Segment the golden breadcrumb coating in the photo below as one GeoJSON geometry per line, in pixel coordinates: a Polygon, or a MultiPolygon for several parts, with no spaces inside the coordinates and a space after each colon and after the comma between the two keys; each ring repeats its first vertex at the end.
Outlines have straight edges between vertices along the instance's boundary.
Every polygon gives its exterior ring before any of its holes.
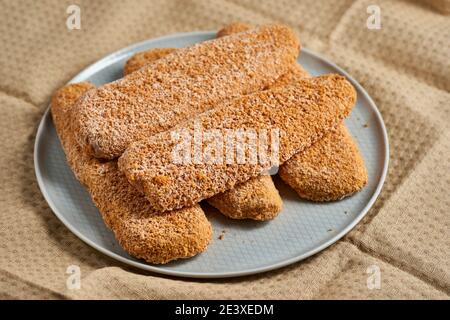
{"type": "Polygon", "coordinates": [[[68,162],[78,180],[85,186],[89,183],[90,177],[98,171],[102,171],[106,165],[94,158],[87,156],[76,142],[72,127],[73,124],[71,114],[72,108],[75,102],[87,91],[95,88],[95,86],[87,82],[81,82],[83,83],[70,84],[56,91],[52,97],[51,112],[54,123],[68,162]]]}
{"type": "Polygon", "coordinates": [[[312,146],[304,151],[295,155],[290,159],[280,168],[279,173],[280,177],[298,193],[300,197],[314,201],[328,201],[339,200],[360,190],[366,185],[368,178],[367,170],[362,157],[356,144],[345,126],[342,124],[338,126],[337,130],[330,133],[312,146]]]}
{"type": "Polygon", "coordinates": [[[222,100],[257,91],[265,87],[287,71],[298,56],[300,45],[295,33],[288,27],[281,25],[265,25],[245,32],[199,43],[187,48],[180,49],[123,78],[88,92],[76,104],[75,120],[79,135],[78,140],[81,146],[96,157],[110,159],[120,156],[130,143],[166,130],[183,121],[212,108],[222,100]]]}
{"type": "MultiPolygon", "coordinates": [[[[288,71],[282,74],[275,82],[270,84],[266,89],[271,87],[285,85],[300,78],[309,76],[307,72],[303,68],[301,65],[296,62],[288,69],[288,71]]],[[[224,27],[218,31],[217,36],[219,38],[223,36],[233,35],[232,34],[246,31],[257,27],[249,23],[235,22],[230,24],[229,24],[224,27]]],[[[141,60],[141,67],[149,63],[153,60],[145,61],[141,60]]]]}
{"type": "Polygon", "coordinates": [[[176,48],[155,48],[148,50],[134,54],[126,63],[124,67],[124,71],[123,72],[125,76],[133,72],[138,70],[144,66],[165,56],[177,50],[176,48]]]}
{"type": "Polygon", "coordinates": [[[211,226],[199,205],[165,213],[155,213],[150,207],[147,199],[129,184],[124,175],[117,169],[117,161],[102,161],[87,154],[76,143],[76,132],[73,127],[73,106],[80,96],[95,86],[87,83],[65,85],[54,94],[51,105],[51,110],[56,129],[61,141],[69,164],[77,177],[87,188],[95,204],[99,210],[106,224],[114,233],[121,246],[131,255],[151,263],[166,263],[172,260],[191,257],[205,250],[212,237],[211,226]]]}
{"type": "Polygon", "coordinates": [[[289,69],[286,73],[282,75],[272,84],[270,86],[268,89],[280,86],[283,86],[291,83],[295,83],[296,81],[301,79],[304,78],[309,77],[309,75],[305,69],[299,64],[295,62],[289,69]]]}
{"type": "Polygon", "coordinates": [[[236,22],[229,24],[224,27],[218,31],[216,37],[219,38],[225,36],[231,35],[237,33],[246,31],[255,27],[254,25],[246,23],[239,22],[236,22]]]}
{"type": "Polygon", "coordinates": [[[172,138],[174,133],[184,131],[194,137],[195,127],[199,124],[204,130],[217,129],[223,138],[229,130],[253,130],[258,133],[262,128],[269,132],[273,129],[280,130],[279,145],[279,163],[282,164],[296,153],[304,150],[320,139],[329,131],[336,127],[350,112],[356,100],[356,93],[353,87],[342,75],[327,75],[318,77],[299,80],[294,84],[263,91],[225,101],[216,108],[180,125],[175,129],[161,133],[152,137],[133,143],[119,159],[119,169],[126,174],[129,181],[147,196],[151,206],[160,211],[166,211],[191,205],[232,188],[236,185],[259,175],[272,164],[266,162],[254,164],[248,161],[244,164],[234,163],[200,163],[178,164],[174,163],[173,152],[179,142],[172,138]]]}
{"type": "Polygon", "coordinates": [[[217,208],[220,212],[229,217],[235,219],[249,219],[264,221],[274,219],[282,211],[282,200],[270,176],[266,175],[262,175],[237,185],[232,189],[223,193],[218,194],[208,199],[208,203],[217,208]]]}

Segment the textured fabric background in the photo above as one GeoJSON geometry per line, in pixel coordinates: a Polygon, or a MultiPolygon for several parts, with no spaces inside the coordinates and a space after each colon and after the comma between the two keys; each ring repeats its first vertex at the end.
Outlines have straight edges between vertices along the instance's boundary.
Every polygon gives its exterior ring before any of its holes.
{"type": "Polygon", "coordinates": [[[0,140],[0,298],[9,298],[277,298],[305,299],[314,298],[427,298],[448,299],[450,295],[450,137],[450,0],[393,1],[383,0],[329,0],[281,1],[239,0],[75,1],[81,8],[81,30],[69,31],[66,27],[66,8],[72,1],[2,1],[0,5],[0,140]],[[53,92],[89,64],[111,52],[138,41],[175,32],[216,29],[232,21],[259,23],[277,21],[286,23],[298,31],[303,45],[326,56],[351,73],[368,91],[378,104],[388,127],[391,146],[391,158],[389,175],[381,196],[366,218],[342,240],[316,256],[276,271],[249,277],[220,280],[191,280],[166,277],[133,269],[108,258],[86,245],[63,226],[50,210],[38,189],[33,168],[33,145],[37,126],[53,92]],[[67,290],[65,269],[70,265],[80,265],[83,285],[80,290],[67,290]],[[372,4],[380,5],[382,29],[377,30],[366,29],[367,7],[372,4]],[[381,290],[367,289],[367,268],[375,264],[381,268],[381,290]]]}

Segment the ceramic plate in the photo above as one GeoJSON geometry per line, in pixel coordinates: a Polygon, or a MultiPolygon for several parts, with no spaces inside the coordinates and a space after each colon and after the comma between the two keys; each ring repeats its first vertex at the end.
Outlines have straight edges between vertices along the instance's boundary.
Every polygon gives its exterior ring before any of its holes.
{"type": "MultiPolygon", "coordinates": [[[[226,218],[209,206],[204,206],[214,231],[213,239],[205,252],[193,258],[176,261],[165,265],[153,265],[131,257],[118,244],[113,234],[106,226],[87,192],[75,178],[66,162],[64,154],[54,128],[49,111],[44,114],[38,130],[35,145],[35,168],[38,182],[44,196],[57,217],[78,237],[101,252],[120,261],[142,269],[164,274],[187,277],[215,278],[247,275],[279,268],[303,259],[325,249],[350,231],[364,216],[373,204],[381,190],[387,171],[389,152],[386,129],[377,107],[364,89],[348,74],[331,62],[306,49],[302,49],[299,61],[313,76],[328,73],[339,73],[345,75],[354,85],[358,94],[357,104],[345,123],[357,142],[365,160],[369,175],[369,183],[362,191],[341,201],[326,203],[314,203],[301,200],[291,189],[275,178],[276,184],[283,198],[284,209],[275,220],[267,222],[245,221],[236,221],[226,218]],[[225,230],[223,238],[219,241],[218,236],[225,230]]],[[[121,77],[124,64],[128,58],[137,52],[156,47],[183,47],[215,37],[215,32],[193,32],[173,35],[145,41],[118,51],[100,60],[79,73],[71,82],[90,81],[97,85],[113,81],[121,77]]]]}

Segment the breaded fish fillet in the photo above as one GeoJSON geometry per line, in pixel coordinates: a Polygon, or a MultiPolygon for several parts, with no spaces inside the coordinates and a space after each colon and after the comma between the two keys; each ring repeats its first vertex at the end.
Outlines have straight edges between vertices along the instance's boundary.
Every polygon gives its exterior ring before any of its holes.
{"type": "Polygon", "coordinates": [[[133,72],[138,70],[149,63],[157,60],[177,50],[176,48],[156,48],[137,53],[132,56],[126,63],[124,67],[124,72],[123,70],[125,76],[133,72]]]}
{"type": "MultiPolygon", "coordinates": [[[[367,184],[368,178],[367,170],[362,156],[356,143],[342,122],[336,129],[329,133],[323,138],[304,151],[295,155],[280,167],[279,174],[283,181],[292,187],[298,194],[302,198],[314,201],[331,201],[338,200],[351,195],[360,190],[367,184]]],[[[279,78],[273,86],[281,86],[301,78],[308,77],[308,73],[298,65],[292,68],[288,73],[279,78]]]]}
{"type": "Polygon", "coordinates": [[[215,207],[223,214],[234,219],[250,219],[264,221],[273,219],[278,215],[282,208],[282,200],[272,180],[271,176],[267,175],[262,175],[237,185],[232,189],[216,195],[208,199],[208,203],[215,207]]]}
{"type": "Polygon", "coordinates": [[[288,70],[298,56],[300,44],[292,29],[282,25],[265,25],[242,33],[203,42],[187,48],[180,49],[152,63],[151,67],[141,69],[123,78],[90,91],[79,100],[75,107],[75,122],[78,127],[78,141],[83,148],[96,157],[110,159],[120,156],[130,143],[166,130],[183,121],[212,108],[222,100],[257,91],[269,85],[288,70]]]}
{"type": "Polygon", "coordinates": [[[225,36],[231,35],[237,33],[246,31],[255,27],[256,26],[248,23],[239,22],[235,22],[227,25],[218,31],[216,36],[219,38],[225,36]]]}
{"type": "MultiPolygon", "coordinates": [[[[218,209],[221,213],[230,218],[235,219],[250,219],[262,221],[270,220],[276,217],[282,211],[282,200],[270,176],[260,176],[240,184],[225,192],[208,199],[208,203],[218,209]]],[[[154,62],[166,54],[173,52],[173,49],[159,49],[157,48],[138,53],[131,57],[127,62],[124,69],[124,74],[126,75],[139,69],[150,63],[154,62]]]]}
{"type": "Polygon", "coordinates": [[[280,130],[278,162],[282,164],[295,154],[306,149],[339,124],[350,112],[356,100],[356,92],[350,83],[341,75],[326,75],[318,77],[299,80],[293,84],[262,91],[223,102],[220,106],[178,126],[177,128],[134,143],[129,147],[119,160],[119,169],[126,174],[128,181],[145,194],[154,208],[161,211],[171,210],[191,205],[232,188],[236,185],[259,175],[270,167],[271,163],[265,162],[252,163],[248,161],[242,164],[237,162],[229,163],[199,163],[195,162],[179,164],[174,163],[173,152],[179,142],[172,137],[180,132],[187,132],[189,136],[195,136],[196,127],[199,123],[202,130],[216,130],[224,138],[230,130],[252,130],[256,132],[263,130],[280,130]]]}
{"type": "Polygon", "coordinates": [[[151,263],[166,263],[172,260],[191,257],[205,250],[212,237],[211,225],[199,205],[165,213],[154,213],[145,197],[129,184],[125,177],[117,168],[117,161],[103,162],[82,151],[76,142],[77,133],[73,127],[73,106],[82,94],[95,87],[88,83],[79,83],[64,86],[54,94],[51,105],[51,110],[55,126],[59,136],[69,164],[77,177],[87,188],[95,204],[99,210],[106,224],[114,233],[116,238],[122,247],[131,255],[151,263]]]}
{"type": "Polygon", "coordinates": [[[356,192],[366,185],[368,178],[367,170],[362,157],[356,144],[345,126],[342,123],[338,128],[304,151],[295,155],[280,167],[279,173],[280,177],[298,193],[300,197],[314,201],[328,201],[339,200],[356,192]]]}

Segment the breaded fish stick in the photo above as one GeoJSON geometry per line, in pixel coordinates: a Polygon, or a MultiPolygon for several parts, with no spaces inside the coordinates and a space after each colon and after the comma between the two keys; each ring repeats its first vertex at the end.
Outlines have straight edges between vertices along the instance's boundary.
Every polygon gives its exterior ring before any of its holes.
{"type": "Polygon", "coordinates": [[[330,201],[339,200],[360,190],[367,183],[368,177],[367,171],[363,159],[355,142],[344,125],[342,124],[338,126],[337,130],[332,132],[303,152],[298,153],[281,166],[279,172],[280,177],[298,193],[300,197],[314,201],[330,201]]]}
{"type": "Polygon", "coordinates": [[[110,159],[120,156],[130,143],[171,128],[175,125],[198,114],[210,109],[222,100],[257,91],[269,85],[288,70],[298,56],[300,44],[292,29],[282,25],[267,25],[230,36],[203,42],[184,49],[180,49],[152,63],[151,67],[141,69],[123,78],[90,91],[76,104],[75,120],[79,134],[78,141],[83,148],[96,157],[110,159]]]}
{"type": "MultiPolygon", "coordinates": [[[[356,143],[342,122],[338,127],[304,151],[295,155],[280,167],[279,174],[283,181],[293,188],[298,194],[302,198],[314,201],[331,201],[338,200],[351,195],[360,190],[367,184],[368,178],[368,174],[364,161],[356,143]]],[[[301,78],[308,77],[308,73],[300,67],[296,68],[294,67],[286,74],[279,78],[273,86],[281,86],[301,78]]]]}
{"type": "Polygon", "coordinates": [[[231,35],[237,33],[246,31],[255,27],[257,26],[251,24],[239,22],[235,22],[227,25],[218,31],[216,36],[219,38],[225,36],[231,35]]]}
{"type": "MultiPolygon", "coordinates": [[[[218,209],[221,213],[230,218],[235,219],[250,219],[264,221],[275,218],[282,211],[282,200],[273,182],[271,177],[267,175],[254,178],[242,183],[227,191],[211,198],[207,199],[208,203],[218,209]]],[[[138,53],[128,60],[123,71],[125,75],[129,74],[162,57],[161,54],[165,53],[167,54],[174,51],[171,49],[157,48],[138,53]]]]}
{"type": "Polygon", "coordinates": [[[83,93],[95,87],[88,83],[79,83],[64,86],[54,94],[51,105],[51,110],[56,129],[61,141],[69,164],[77,177],[87,188],[95,204],[99,210],[106,224],[114,233],[116,238],[122,247],[131,255],[151,263],[166,263],[172,260],[191,257],[203,251],[211,239],[212,235],[211,226],[199,205],[171,212],[155,214],[151,209],[146,198],[130,185],[123,174],[117,169],[117,161],[103,162],[83,152],[76,142],[76,133],[72,125],[72,113],[74,104],[83,93]]]}
{"type": "Polygon", "coordinates": [[[180,132],[187,132],[189,137],[195,136],[196,127],[199,123],[203,130],[215,130],[224,138],[230,130],[251,130],[258,132],[262,130],[280,130],[278,159],[280,165],[295,154],[304,150],[338,125],[350,112],[356,100],[356,92],[350,83],[341,75],[326,75],[314,78],[306,78],[291,85],[275,88],[226,101],[215,109],[201,114],[197,118],[182,124],[176,128],[132,144],[119,159],[119,169],[126,174],[129,182],[146,195],[151,206],[161,211],[166,211],[191,205],[232,188],[236,185],[259,175],[273,164],[266,162],[251,163],[248,161],[242,164],[237,161],[231,163],[199,163],[195,162],[179,164],[174,163],[173,152],[178,143],[173,137],[180,132]]]}
{"type": "Polygon", "coordinates": [[[216,195],[207,199],[207,202],[219,210],[223,214],[234,219],[250,219],[264,221],[274,219],[280,212],[282,208],[282,200],[272,180],[271,176],[267,175],[261,175],[237,185],[232,189],[216,195]]]}

